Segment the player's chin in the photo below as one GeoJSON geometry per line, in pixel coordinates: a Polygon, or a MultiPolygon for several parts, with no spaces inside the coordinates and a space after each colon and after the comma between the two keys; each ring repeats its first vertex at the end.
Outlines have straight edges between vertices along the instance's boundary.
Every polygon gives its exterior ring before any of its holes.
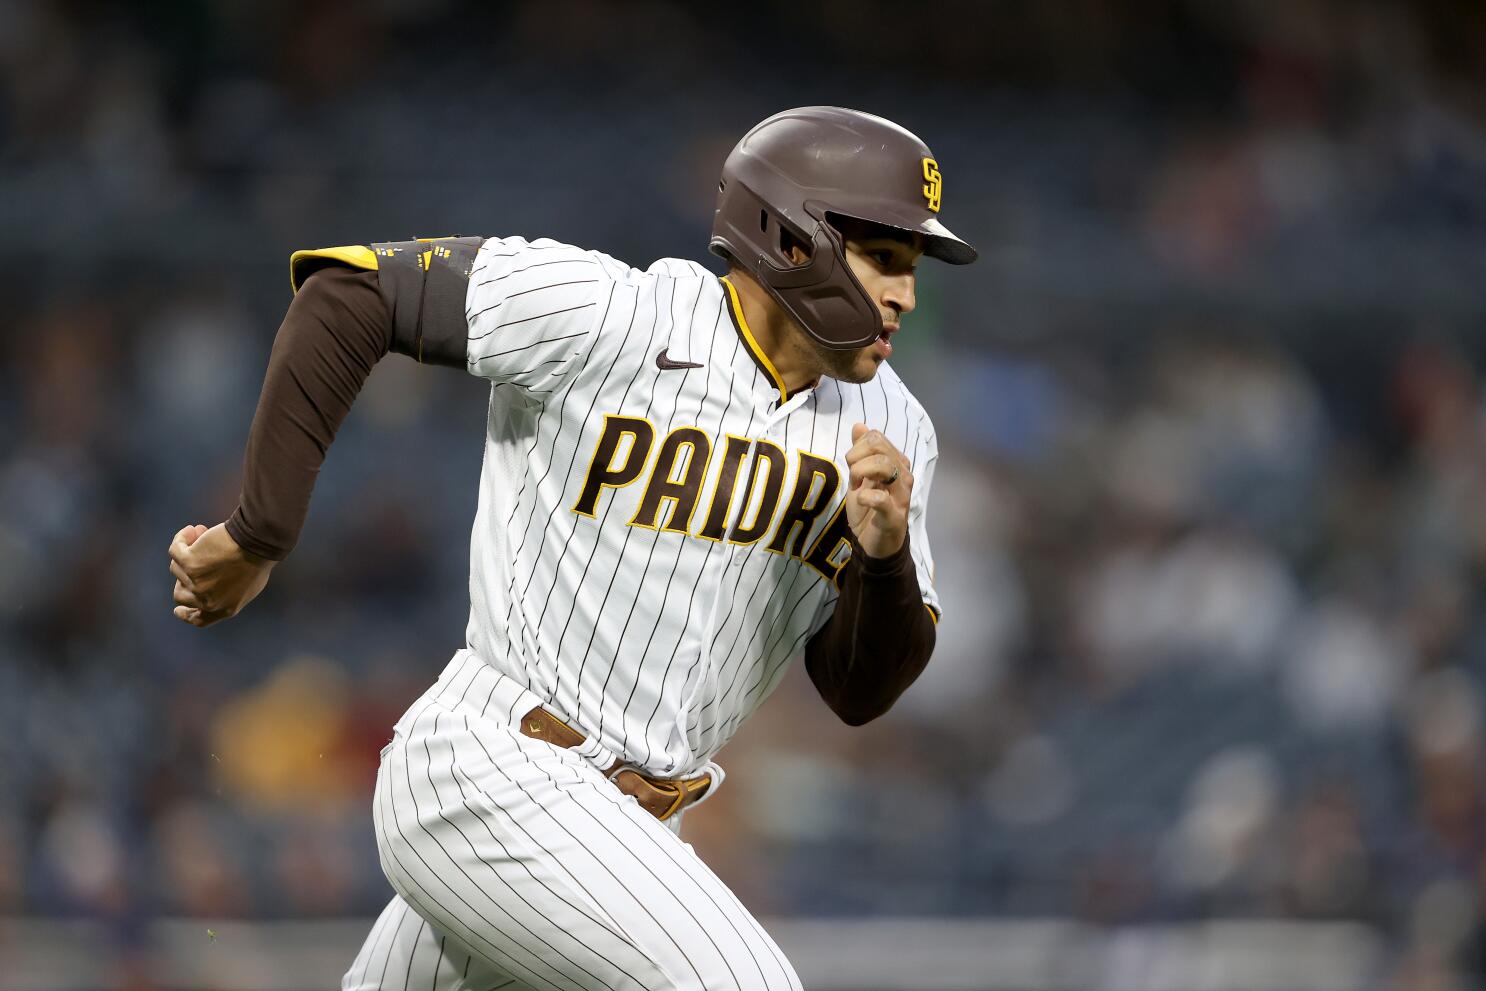
{"type": "Polygon", "coordinates": [[[828,365],[825,373],[830,377],[847,384],[863,384],[869,382],[874,378],[885,359],[874,346],[848,352],[836,352],[829,356],[828,365]]]}
{"type": "Polygon", "coordinates": [[[874,347],[868,347],[857,354],[851,368],[851,377],[847,380],[854,384],[863,384],[871,381],[876,375],[881,365],[885,362],[886,358],[878,353],[874,347]]]}

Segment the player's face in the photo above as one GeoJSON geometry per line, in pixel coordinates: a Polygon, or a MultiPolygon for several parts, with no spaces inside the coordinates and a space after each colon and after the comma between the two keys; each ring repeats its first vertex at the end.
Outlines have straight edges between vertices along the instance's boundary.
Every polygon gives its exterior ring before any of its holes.
{"type": "Polygon", "coordinates": [[[920,244],[889,237],[864,235],[856,238],[848,234],[846,241],[846,257],[851,270],[879,309],[884,331],[874,342],[860,349],[845,351],[828,349],[818,345],[814,349],[823,366],[824,373],[843,382],[860,383],[870,381],[893,350],[891,339],[901,328],[903,317],[915,308],[915,269],[922,252],[920,244]]]}

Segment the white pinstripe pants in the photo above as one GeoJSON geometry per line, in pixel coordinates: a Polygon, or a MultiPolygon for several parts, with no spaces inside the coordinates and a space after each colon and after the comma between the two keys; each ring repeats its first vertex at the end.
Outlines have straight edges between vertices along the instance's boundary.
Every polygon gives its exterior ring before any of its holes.
{"type": "Polygon", "coordinates": [[[592,762],[576,753],[522,736],[511,719],[531,697],[463,651],[436,685],[400,720],[392,743],[384,751],[375,793],[374,814],[382,866],[398,895],[387,906],[343,981],[343,990],[428,988],[432,991],[492,991],[497,988],[567,991],[594,989],[800,991],[800,982],[781,951],[734,895],[676,834],[611,785],[592,762]]]}

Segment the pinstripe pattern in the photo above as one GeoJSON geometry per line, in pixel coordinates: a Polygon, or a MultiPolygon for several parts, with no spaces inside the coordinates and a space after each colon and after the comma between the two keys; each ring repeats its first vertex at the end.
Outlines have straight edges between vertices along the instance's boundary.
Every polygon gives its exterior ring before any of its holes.
{"type": "Polygon", "coordinates": [[[369,938],[342,980],[342,991],[372,991],[376,989],[397,989],[401,991],[497,991],[518,988],[516,979],[501,971],[492,968],[421,918],[401,897],[393,897],[378,919],[369,938]]]}
{"type": "Polygon", "coordinates": [[[774,688],[836,605],[835,584],[803,560],[843,505],[851,425],[861,420],[883,431],[909,458],[917,478],[908,523],[924,601],[938,611],[923,515],[937,452],[932,424],[888,366],[861,387],[827,380],[784,401],[745,337],[721,282],[697,264],[667,258],[641,272],[603,255],[552,241],[488,240],[475,258],[466,305],[469,371],[491,382],[484,465],[471,544],[471,610],[466,642],[433,688],[400,721],[379,773],[374,812],[383,868],[397,892],[346,976],[345,988],[534,989],[798,989],[795,972],[754,918],[675,834],[608,783],[598,769],[621,759],[659,776],[722,775],[711,759],[774,688]],[[837,471],[837,482],[811,506],[798,556],[769,550],[804,454],[837,471]],[[652,431],[635,481],[584,489],[609,417],[652,431]],[[561,750],[519,735],[516,719],[541,704],[588,737],[578,750],[561,750]],[[667,510],[638,513],[647,486],[685,479],[691,503],[674,530],[661,529],[667,510]],[[669,434],[687,427],[686,460],[661,470],[652,467],[669,434]],[[780,501],[759,511],[767,488],[759,459],[778,451],[780,501]],[[723,488],[722,453],[730,436],[744,458],[723,488]],[[731,539],[756,518],[768,525],[758,540],[731,539]],[[716,500],[719,514],[713,539],[700,535],[716,500]],[[660,351],[695,368],[660,368],[660,351]],[[706,459],[699,489],[690,459],[706,459]],[[577,511],[584,490],[598,496],[577,511]]]}
{"type": "Polygon", "coordinates": [[[735,989],[797,991],[801,985],[782,953],[735,897],[674,833],[612,787],[592,764],[575,753],[522,737],[510,720],[512,710],[523,708],[530,696],[469,652],[461,650],[439,681],[400,721],[379,772],[374,805],[382,864],[398,895],[384,912],[342,984],[345,988],[476,987],[514,978],[516,987],[548,989],[735,989]],[[472,976],[458,976],[473,956],[472,976]]]}
{"type": "MultiPolygon", "coordinates": [[[[776,444],[788,457],[783,492],[793,489],[796,453],[802,450],[834,462],[843,480],[852,422],[863,421],[882,430],[914,464],[916,483],[910,518],[913,551],[926,601],[938,611],[923,515],[937,446],[928,418],[888,365],[868,384],[844,386],[828,379],[783,403],[733,325],[722,285],[696,264],[667,258],[642,273],[600,254],[550,242],[512,238],[487,241],[476,260],[469,296],[471,370],[494,382],[479,508],[473,532],[469,648],[538,696],[543,704],[594,739],[603,751],[664,775],[697,774],[779,682],[808,639],[828,618],[837,594],[832,584],[800,560],[768,551],[769,535],[748,547],[630,525],[646,485],[604,490],[592,519],[572,512],[607,414],[641,418],[654,426],[656,448],[672,428],[694,425],[712,440],[713,449],[692,523],[695,531],[715,496],[720,447],[728,434],[776,444]],[[671,360],[702,363],[696,370],[661,370],[654,359],[663,348],[671,360]]],[[[844,483],[804,537],[812,547],[845,497],[844,483]]]]}

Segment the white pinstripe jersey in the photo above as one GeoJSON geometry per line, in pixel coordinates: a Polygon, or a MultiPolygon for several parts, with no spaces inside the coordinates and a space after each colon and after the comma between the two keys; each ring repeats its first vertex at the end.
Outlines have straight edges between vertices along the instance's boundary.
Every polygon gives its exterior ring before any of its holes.
{"type": "Polygon", "coordinates": [[[731,286],[694,262],[664,258],[642,272],[605,255],[546,240],[486,240],[475,259],[467,292],[468,369],[492,382],[484,463],[472,540],[468,648],[537,696],[550,710],[628,761],[662,776],[685,776],[704,766],[771,691],[835,607],[835,573],[848,555],[843,508],[853,422],[881,430],[909,458],[916,479],[909,514],[910,544],[924,600],[938,614],[924,513],[938,449],[930,418],[887,364],[861,386],[825,378],[814,388],[789,396],[749,331],[731,286]]]}

